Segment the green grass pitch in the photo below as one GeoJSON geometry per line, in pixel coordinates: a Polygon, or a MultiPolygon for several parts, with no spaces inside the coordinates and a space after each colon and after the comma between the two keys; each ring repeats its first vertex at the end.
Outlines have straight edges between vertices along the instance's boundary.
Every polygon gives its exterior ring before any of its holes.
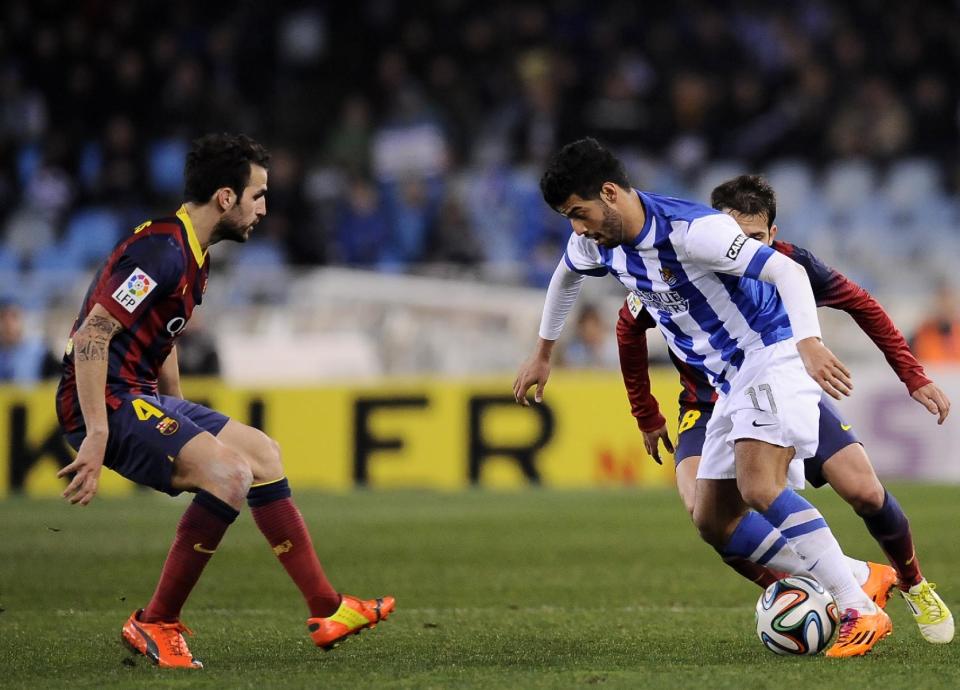
{"type": "MultiPolygon", "coordinates": [[[[343,495],[297,494],[329,576],[339,589],[366,597],[392,593],[398,598],[398,612],[388,621],[327,653],[313,647],[305,631],[303,603],[246,513],[229,532],[189,602],[183,619],[196,631],[190,647],[207,665],[203,671],[163,671],[128,653],[119,642],[120,627],[128,613],[148,600],[184,502],[146,492],[131,499],[98,499],[85,510],[54,501],[0,500],[0,687],[160,687],[267,688],[271,687],[542,688],[595,686],[609,688],[955,688],[960,687],[960,641],[937,647],[922,641],[899,596],[889,603],[895,634],[863,659],[779,658],[764,650],[754,634],[753,606],[760,591],[725,568],[695,534],[672,490],[566,492],[533,490],[514,493],[468,492],[450,494],[370,491],[343,495]]],[[[922,566],[948,602],[960,612],[960,541],[956,533],[960,488],[904,485],[893,487],[912,520],[922,566]]],[[[878,559],[881,554],[859,520],[828,490],[806,492],[822,508],[849,555],[878,559]]]]}

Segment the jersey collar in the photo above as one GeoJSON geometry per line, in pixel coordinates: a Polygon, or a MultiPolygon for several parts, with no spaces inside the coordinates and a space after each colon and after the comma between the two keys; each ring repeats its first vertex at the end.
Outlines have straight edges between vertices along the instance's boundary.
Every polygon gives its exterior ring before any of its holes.
{"type": "Polygon", "coordinates": [[[187,212],[185,205],[182,205],[176,213],[176,215],[181,221],[185,228],[189,245],[198,266],[203,266],[207,252],[202,249],[198,238],[197,238],[193,224],[187,212]]]}
{"type": "Polygon", "coordinates": [[[640,190],[634,189],[633,191],[636,193],[640,201],[644,211],[644,224],[633,244],[634,247],[638,247],[649,232],[653,223],[650,200],[640,190]]]}

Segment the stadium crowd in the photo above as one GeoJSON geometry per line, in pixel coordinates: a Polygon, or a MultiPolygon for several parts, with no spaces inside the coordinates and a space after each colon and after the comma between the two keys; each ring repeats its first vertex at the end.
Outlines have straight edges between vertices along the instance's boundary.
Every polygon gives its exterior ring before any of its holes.
{"type": "MultiPolygon", "coordinates": [[[[548,280],[570,227],[542,204],[536,183],[546,155],[564,141],[590,133],[615,147],[629,165],[635,186],[700,199],[721,176],[749,171],[768,172],[781,193],[781,217],[795,242],[832,242],[827,256],[848,256],[865,282],[890,252],[919,255],[929,250],[931,227],[948,246],[959,241],[957,192],[960,185],[960,14],[956,3],[943,0],[892,7],[875,1],[770,3],[745,1],[486,3],[446,0],[429,4],[376,0],[347,3],[236,3],[225,13],[214,3],[8,0],[0,9],[0,289],[23,285],[22,274],[87,269],[124,230],[174,203],[181,190],[181,167],[190,138],[209,130],[244,130],[267,142],[273,151],[267,221],[242,251],[248,265],[349,265],[401,272],[440,266],[456,272],[542,286],[548,280]],[[828,232],[839,225],[849,230],[839,239],[828,232]],[[866,232],[872,249],[859,252],[866,232]]],[[[44,304],[28,297],[28,309],[44,304]]]]}

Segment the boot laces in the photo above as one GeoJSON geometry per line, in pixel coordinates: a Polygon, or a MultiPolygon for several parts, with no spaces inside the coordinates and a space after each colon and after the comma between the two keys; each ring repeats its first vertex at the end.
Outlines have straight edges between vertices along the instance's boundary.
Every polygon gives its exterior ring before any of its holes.
{"type": "Polygon", "coordinates": [[[192,636],[194,632],[181,622],[178,621],[173,623],[160,623],[160,629],[167,633],[164,637],[172,653],[178,656],[188,656],[192,658],[182,633],[186,633],[192,636]]]}

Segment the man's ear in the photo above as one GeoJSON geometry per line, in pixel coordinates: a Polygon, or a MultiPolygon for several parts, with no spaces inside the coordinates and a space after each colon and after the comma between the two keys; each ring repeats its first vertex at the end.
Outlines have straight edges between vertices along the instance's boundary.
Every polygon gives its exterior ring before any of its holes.
{"type": "Polygon", "coordinates": [[[215,197],[221,212],[226,212],[235,205],[237,198],[235,193],[230,187],[224,187],[219,189],[215,193],[215,197]]]}
{"type": "Polygon", "coordinates": [[[606,182],[601,186],[600,197],[606,204],[611,206],[615,205],[620,191],[617,185],[611,182],[606,182]]]}
{"type": "Polygon", "coordinates": [[[771,244],[775,239],[776,235],[778,231],[778,228],[776,224],[773,224],[770,229],[769,232],[770,240],[771,244]]]}

